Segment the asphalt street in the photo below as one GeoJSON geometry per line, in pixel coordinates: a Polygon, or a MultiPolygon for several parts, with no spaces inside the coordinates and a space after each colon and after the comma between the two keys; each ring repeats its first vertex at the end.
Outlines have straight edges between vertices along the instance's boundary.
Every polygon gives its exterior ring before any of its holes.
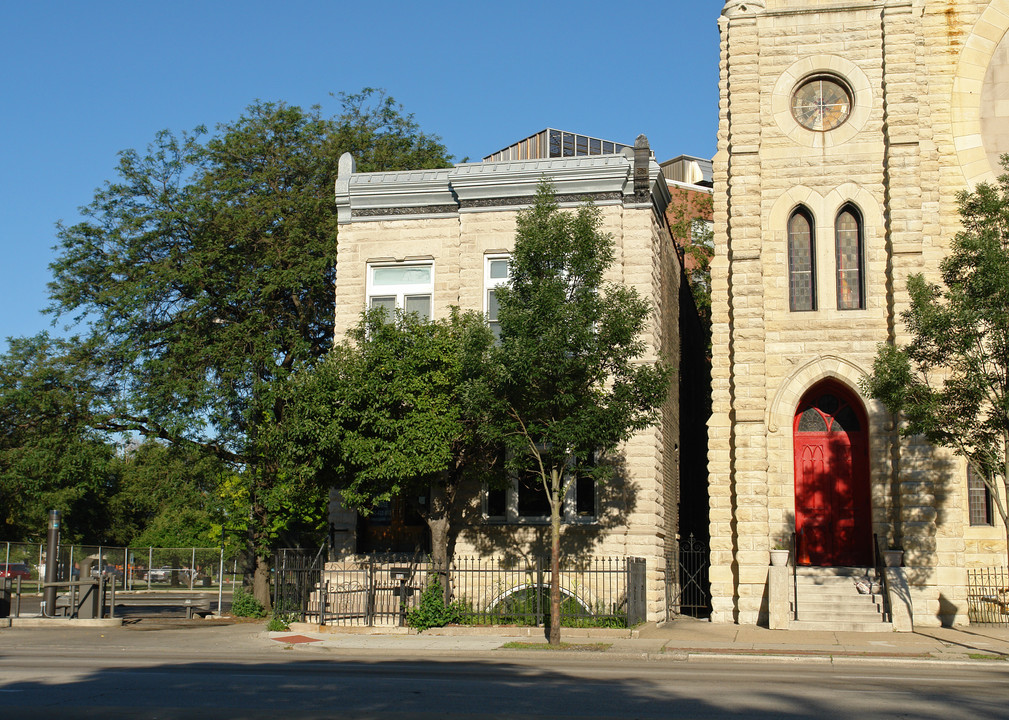
{"type": "Polygon", "coordinates": [[[17,628],[0,631],[0,701],[5,717],[34,718],[104,717],[109,718],[458,718],[739,718],[1009,718],[1009,669],[996,664],[968,665],[918,663],[879,665],[867,662],[846,666],[752,658],[691,663],[609,656],[594,652],[562,653],[500,649],[429,655],[400,648],[367,651],[317,647],[312,650],[272,640],[259,625],[142,621],[121,628],[60,630],[17,628]]]}

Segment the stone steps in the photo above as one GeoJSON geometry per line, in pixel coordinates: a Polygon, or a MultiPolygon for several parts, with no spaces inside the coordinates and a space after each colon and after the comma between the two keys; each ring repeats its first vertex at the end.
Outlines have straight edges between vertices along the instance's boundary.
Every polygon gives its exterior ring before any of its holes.
{"type": "MultiPolygon", "coordinates": [[[[877,585],[871,580],[873,572],[866,568],[799,568],[796,573],[796,590],[798,597],[798,620],[791,619],[789,629],[819,631],[881,632],[892,631],[892,623],[883,622],[882,602],[877,585]],[[869,584],[871,592],[865,594],[859,593],[855,583],[861,579],[869,584]]],[[[789,604],[794,617],[795,610],[794,599],[789,604]]]]}

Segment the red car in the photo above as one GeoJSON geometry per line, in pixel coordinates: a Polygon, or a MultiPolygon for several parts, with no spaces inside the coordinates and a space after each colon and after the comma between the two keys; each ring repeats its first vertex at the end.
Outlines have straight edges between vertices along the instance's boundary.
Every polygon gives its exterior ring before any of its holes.
{"type": "Polygon", "coordinates": [[[0,578],[10,577],[11,578],[21,578],[27,580],[31,579],[31,572],[29,566],[24,563],[0,563],[0,578]]]}

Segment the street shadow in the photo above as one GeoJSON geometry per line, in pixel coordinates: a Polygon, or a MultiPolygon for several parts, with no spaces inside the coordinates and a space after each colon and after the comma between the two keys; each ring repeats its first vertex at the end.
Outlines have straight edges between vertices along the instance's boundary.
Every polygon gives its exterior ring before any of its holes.
{"type": "MultiPolygon", "coordinates": [[[[146,664],[125,659],[99,670],[88,670],[86,661],[71,672],[61,668],[40,670],[38,679],[0,679],[6,714],[10,717],[119,718],[195,720],[199,718],[490,718],[513,717],[544,718],[747,718],[759,720],[798,718],[847,719],[855,715],[882,716],[895,708],[876,705],[894,691],[893,678],[863,678],[855,694],[847,681],[826,668],[819,672],[818,690],[810,693],[809,678],[783,672],[783,667],[768,664],[725,667],[704,664],[644,666],[640,673],[606,671],[605,655],[598,663],[572,662],[570,658],[520,662],[508,658],[508,651],[492,651],[493,658],[463,659],[436,657],[417,659],[321,658],[292,648],[290,660],[169,663],[146,664]]],[[[1004,693],[967,693],[953,685],[920,681],[898,701],[909,717],[994,717],[993,706],[1004,693]]],[[[979,668],[976,679],[996,688],[1005,675],[979,668]]]]}

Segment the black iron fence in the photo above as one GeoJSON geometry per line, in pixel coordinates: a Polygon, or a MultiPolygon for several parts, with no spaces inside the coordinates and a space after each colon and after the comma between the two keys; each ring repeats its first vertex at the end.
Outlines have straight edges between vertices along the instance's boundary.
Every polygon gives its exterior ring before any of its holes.
{"type": "Polygon", "coordinates": [[[968,614],[970,622],[1009,626],[1009,568],[1002,567],[968,569],[968,614]]]}
{"type": "Polygon", "coordinates": [[[711,612],[711,602],[709,572],[710,563],[708,545],[691,534],[688,538],[680,542],[678,552],[665,554],[665,565],[666,620],[671,621],[677,614],[693,617],[709,617],[711,612]]]}
{"type": "Polygon", "coordinates": [[[273,592],[273,612],[279,614],[292,614],[304,619],[313,596],[320,584],[326,557],[325,548],[314,549],[287,548],[278,550],[275,554],[273,592]]]}
{"type": "MultiPolygon", "coordinates": [[[[377,626],[405,624],[408,611],[418,606],[422,592],[436,579],[457,611],[460,623],[477,625],[494,624],[541,626],[549,625],[551,576],[549,559],[537,558],[515,562],[494,558],[457,557],[447,571],[433,566],[428,560],[412,556],[367,557],[327,563],[323,571],[314,564],[294,571],[295,562],[277,555],[277,599],[301,599],[300,613],[306,621],[324,624],[377,626]]],[[[629,627],[645,620],[645,561],[639,558],[596,558],[564,565],[560,571],[561,625],[569,627],[629,627]]]]}

